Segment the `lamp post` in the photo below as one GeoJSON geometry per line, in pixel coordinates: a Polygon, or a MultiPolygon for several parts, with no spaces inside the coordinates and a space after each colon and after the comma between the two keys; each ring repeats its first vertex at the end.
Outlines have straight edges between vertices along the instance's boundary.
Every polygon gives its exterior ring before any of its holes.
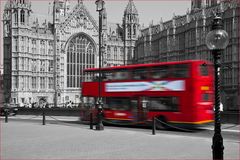
{"type": "Polygon", "coordinates": [[[102,123],[103,110],[103,106],[101,94],[101,81],[102,75],[101,71],[102,55],[101,53],[102,43],[102,12],[104,9],[104,3],[106,3],[102,0],[98,0],[95,2],[96,6],[96,11],[100,12],[99,13],[99,68],[98,85],[98,98],[96,103],[97,109],[97,119],[96,130],[104,130],[104,127],[102,123]]]}
{"type": "Polygon", "coordinates": [[[215,76],[215,106],[214,104],[215,110],[215,116],[214,131],[214,135],[212,141],[212,149],[213,159],[216,160],[222,160],[223,158],[223,152],[224,148],[223,143],[223,139],[221,133],[220,109],[220,97],[219,93],[220,83],[219,79],[220,71],[220,58],[222,50],[224,50],[227,46],[229,41],[228,37],[228,33],[224,30],[223,29],[223,22],[221,17],[217,16],[213,19],[211,31],[207,34],[206,39],[206,44],[208,48],[209,49],[210,49],[214,59],[214,66],[215,72],[214,70],[215,76]]]}
{"type": "Polygon", "coordinates": [[[56,42],[57,44],[56,28],[56,14],[57,10],[56,7],[56,3],[54,0],[53,11],[53,36],[54,40],[53,45],[53,64],[54,62],[53,71],[53,77],[54,93],[54,97],[53,99],[54,103],[54,107],[57,107],[57,56],[56,49],[57,51],[57,46],[56,42]]]}

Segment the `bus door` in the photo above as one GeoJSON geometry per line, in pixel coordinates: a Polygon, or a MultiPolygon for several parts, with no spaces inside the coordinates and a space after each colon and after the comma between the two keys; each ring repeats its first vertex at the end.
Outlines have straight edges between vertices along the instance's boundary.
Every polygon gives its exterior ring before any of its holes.
{"type": "Polygon", "coordinates": [[[137,117],[138,121],[145,121],[147,116],[147,102],[145,97],[138,97],[138,106],[136,107],[138,107],[137,111],[139,111],[137,113],[137,117]]]}
{"type": "Polygon", "coordinates": [[[138,121],[138,97],[132,97],[130,100],[130,112],[132,113],[134,121],[138,121]]]}
{"type": "Polygon", "coordinates": [[[132,103],[133,102],[136,104],[131,106],[134,106],[133,111],[133,113],[136,118],[135,117],[136,121],[140,122],[146,120],[147,110],[147,106],[146,106],[147,104],[145,102],[145,98],[141,97],[136,97],[132,99],[132,103]]]}

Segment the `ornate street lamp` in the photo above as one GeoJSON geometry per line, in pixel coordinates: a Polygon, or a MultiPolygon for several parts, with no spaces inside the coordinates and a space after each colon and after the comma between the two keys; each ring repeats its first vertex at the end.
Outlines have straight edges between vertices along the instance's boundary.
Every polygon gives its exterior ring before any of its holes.
{"type": "Polygon", "coordinates": [[[213,159],[216,160],[222,160],[223,158],[223,152],[224,148],[223,143],[223,139],[221,133],[220,111],[220,99],[219,90],[220,84],[219,80],[220,70],[220,58],[222,50],[226,48],[228,44],[229,41],[228,34],[224,29],[223,31],[223,22],[221,17],[217,16],[213,19],[212,26],[212,30],[207,34],[206,39],[206,44],[208,48],[209,49],[210,49],[214,59],[214,66],[215,72],[214,70],[215,76],[215,106],[214,104],[215,110],[215,116],[214,131],[214,135],[212,141],[212,149],[213,159]]]}
{"type": "Polygon", "coordinates": [[[96,11],[100,12],[99,13],[99,68],[98,85],[98,91],[99,91],[98,95],[98,99],[96,103],[97,109],[97,119],[96,130],[104,130],[104,127],[102,122],[103,110],[103,104],[101,94],[101,81],[102,75],[101,71],[102,57],[101,51],[102,45],[102,17],[102,12],[104,9],[104,3],[106,3],[102,0],[98,0],[95,2],[96,6],[96,11]]]}

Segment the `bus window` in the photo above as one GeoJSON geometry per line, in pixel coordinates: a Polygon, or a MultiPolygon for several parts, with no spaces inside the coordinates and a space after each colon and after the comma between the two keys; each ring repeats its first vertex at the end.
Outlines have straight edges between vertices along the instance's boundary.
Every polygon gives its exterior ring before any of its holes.
{"type": "Polygon", "coordinates": [[[103,81],[108,81],[113,79],[113,73],[111,72],[105,72],[107,71],[103,72],[102,77],[103,81]]]}
{"type": "Polygon", "coordinates": [[[208,69],[208,65],[204,64],[202,65],[200,65],[200,72],[201,76],[208,76],[209,74],[208,69]]]}
{"type": "Polygon", "coordinates": [[[162,66],[158,67],[153,67],[151,71],[151,77],[154,79],[164,78],[168,78],[170,75],[169,67],[167,66],[162,66]]]}
{"type": "Polygon", "coordinates": [[[128,98],[106,98],[106,102],[107,108],[108,108],[112,110],[129,110],[130,106],[130,99],[128,98]]]}
{"type": "Polygon", "coordinates": [[[143,69],[137,69],[133,71],[132,72],[132,79],[137,80],[143,80],[148,78],[148,74],[147,70],[142,68],[143,69]]]}
{"type": "Polygon", "coordinates": [[[138,101],[135,99],[131,99],[130,102],[130,110],[135,111],[136,113],[138,105],[138,101]]]}
{"type": "Polygon", "coordinates": [[[115,80],[125,80],[129,79],[129,72],[127,71],[117,71],[113,72],[113,74],[112,79],[115,80]]]}
{"type": "Polygon", "coordinates": [[[147,106],[148,110],[154,110],[158,111],[156,110],[171,111],[178,111],[179,102],[177,97],[150,97],[148,100],[147,106]]]}
{"type": "Polygon", "coordinates": [[[173,77],[176,78],[185,78],[189,77],[189,65],[187,64],[182,64],[180,65],[174,65],[173,68],[173,77]]]}
{"type": "Polygon", "coordinates": [[[97,73],[91,75],[91,80],[89,81],[97,82],[99,79],[99,74],[97,73]]]}
{"type": "Polygon", "coordinates": [[[91,72],[85,72],[83,76],[84,81],[86,82],[90,82],[94,81],[94,80],[96,76],[96,74],[91,72]]]}

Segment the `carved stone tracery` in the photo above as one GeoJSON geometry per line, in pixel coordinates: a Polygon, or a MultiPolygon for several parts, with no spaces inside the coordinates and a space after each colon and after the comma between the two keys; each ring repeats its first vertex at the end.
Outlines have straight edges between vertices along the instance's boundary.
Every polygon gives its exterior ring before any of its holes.
{"type": "Polygon", "coordinates": [[[68,14],[62,23],[60,23],[59,28],[60,32],[66,34],[72,34],[71,31],[73,29],[81,29],[95,30],[93,29],[97,30],[97,26],[95,21],[90,15],[86,9],[83,4],[80,4],[76,6],[72,12],[73,13],[68,14]]]}

